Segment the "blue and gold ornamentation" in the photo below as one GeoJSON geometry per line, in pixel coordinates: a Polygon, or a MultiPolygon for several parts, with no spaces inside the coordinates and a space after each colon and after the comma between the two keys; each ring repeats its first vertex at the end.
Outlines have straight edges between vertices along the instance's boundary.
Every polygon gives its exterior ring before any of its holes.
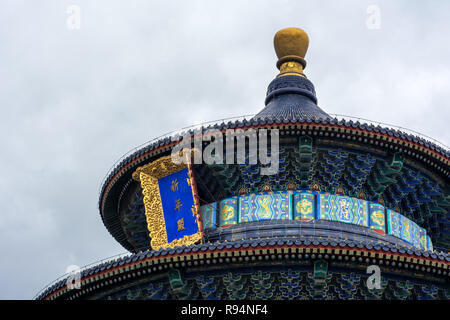
{"type": "Polygon", "coordinates": [[[247,222],[265,220],[286,220],[290,218],[290,202],[289,200],[291,192],[277,192],[273,193],[269,193],[257,195],[254,194],[240,197],[239,214],[239,222],[247,222]]]}
{"type": "Polygon", "coordinates": [[[217,224],[217,203],[212,203],[201,206],[201,212],[203,225],[204,229],[215,228],[216,228],[217,224]]]}
{"type": "Polygon", "coordinates": [[[411,221],[411,241],[410,243],[415,247],[420,248],[420,228],[415,222],[411,221]]]}
{"type": "Polygon", "coordinates": [[[132,177],[141,183],[146,218],[152,249],[158,249],[193,244],[203,239],[203,234],[201,226],[201,218],[198,201],[196,194],[195,182],[192,176],[192,171],[190,166],[183,163],[176,164],[172,161],[171,156],[166,156],[139,168],[133,173],[132,177]]]}
{"type": "Polygon", "coordinates": [[[401,216],[400,222],[401,224],[401,236],[400,238],[405,241],[411,243],[412,241],[412,224],[410,220],[404,216],[401,216]]]}
{"type": "Polygon", "coordinates": [[[370,229],[371,229],[379,233],[384,234],[386,233],[385,224],[386,226],[385,219],[385,209],[383,205],[373,203],[369,203],[369,223],[370,229]]]}
{"type": "Polygon", "coordinates": [[[301,192],[299,193],[295,193],[293,201],[294,207],[294,220],[311,220],[315,219],[315,211],[316,213],[315,204],[315,199],[314,194],[306,192],[301,192]]]}
{"type": "Polygon", "coordinates": [[[321,219],[354,224],[367,227],[369,226],[368,219],[368,205],[367,201],[355,198],[325,193],[319,195],[319,218],[321,219]]]}
{"type": "Polygon", "coordinates": [[[420,249],[424,250],[424,251],[428,249],[427,244],[427,237],[426,230],[423,228],[419,227],[419,239],[420,249]]]}
{"type": "Polygon", "coordinates": [[[219,207],[220,209],[219,213],[220,219],[220,226],[234,225],[238,223],[238,201],[237,197],[232,197],[234,198],[223,199],[225,200],[220,201],[219,207]]]}
{"type": "Polygon", "coordinates": [[[427,248],[429,251],[433,251],[433,245],[431,239],[429,235],[425,236],[427,237],[427,248]]]}
{"type": "Polygon", "coordinates": [[[387,226],[388,234],[389,234],[398,238],[402,238],[402,226],[401,219],[402,215],[401,215],[395,211],[390,209],[387,209],[387,226]]]}
{"type": "Polygon", "coordinates": [[[392,235],[401,239],[409,243],[415,247],[427,250],[428,246],[428,240],[425,229],[424,229],[419,226],[414,222],[402,215],[391,209],[387,209],[387,226],[388,234],[392,235]]]}
{"type": "Polygon", "coordinates": [[[297,220],[310,221],[315,219],[342,222],[367,227],[378,233],[392,235],[405,241],[417,248],[432,250],[432,243],[425,230],[409,219],[393,210],[385,208],[382,204],[369,202],[364,200],[340,195],[310,191],[290,191],[274,192],[238,196],[226,199],[220,202],[202,206],[202,212],[205,228],[214,228],[214,226],[227,226],[241,223],[265,220],[297,220]],[[216,212],[215,206],[219,206],[219,214],[216,218],[216,212]],[[215,218],[219,220],[215,222],[215,218]]]}

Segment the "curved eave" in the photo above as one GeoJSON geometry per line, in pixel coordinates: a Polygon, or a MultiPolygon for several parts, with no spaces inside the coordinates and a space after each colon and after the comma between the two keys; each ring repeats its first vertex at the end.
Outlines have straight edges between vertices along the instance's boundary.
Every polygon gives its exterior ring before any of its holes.
{"type": "MultiPolygon", "coordinates": [[[[308,134],[332,137],[339,134],[339,138],[349,141],[357,141],[364,144],[369,144],[373,148],[386,149],[397,152],[402,152],[422,162],[425,166],[430,167],[447,177],[450,177],[450,153],[436,145],[430,142],[402,132],[387,128],[383,128],[351,121],[328,119],[300,120],[298,121],[253,119],[249,121],[238,121],[209,126],[203,129],[214,128],[223,131],[235,128],[247,129],[254,128],[276,128],[284,130],[301,130],[308,134]]],[[[114,238],[126,249],[132,251],[134,247],[128,241],[116,216],[105,217],[105,208],[109,205],[111,209],[117,204],[113,199],[119,195],[120,190],[112,191],[116,185],[122,185],[131,180],[131,174],[137,167],[157,158],[170,151],[177,141],[173,141],[170,136],[140,149],[129,156],[112,170],[102,187],[99,200],[99,208],[103,222],[114,238]]]]}
{"type": "Polygon", "coordinates": [[[276,260],[285,259],[291,261],[296,260],[313,260],[320,259],[358,263],[358,267],[374,264],[379,265],[387,271],[394,274],[407,270],[411,270],[411,277],[422,277],[426,275],[436,276],[448,282],[450,265],[450,255],[387,245],[382,245],[358,242],[346,240],[336,242],[319,239],[280,238],[271,240],[243,240],[225,243],[211,243],[156,250],[151,250],[133,254],[128,257],[112,260],[83,271],[81,275],[81,290],[69,290],[66,285],[66,278],[49,287],[36,298],[40,300],[51,300],[60,298],[69,299],[76,299],[92,293],[109,285],[118,285],[122,282],[167,270],[175,266],[188,267],[202,265],[229,265],[230,262],[245,263],[249,261],[276,260]]]}
{"type": "MultiPolygon", "coordinates": [[[[215,128],[222,131],[235,128],[246,129],[255,128],[265,128],[298,129],[314,130],[323,128],[323,134],[330,132],[340,133],[347,136],[341,138],[352,140],[355,135],[363,137],[377,147],[383,148],[384,144],[396,144],[410,155],[414,153],[419,160],[424,160],[420,153],[441,162],[443,166],[438,166],[437,170],[442,172],[445,176],[450,177],[450,173],[447,168],[450,164],[450,152],[428,141],[388,128],[379,128],[365,124],[361,124],[350,121],[341,121],[338,123],[333,123],[335,119],[330,119],[320,120],[316,119],[294,122],[285,120],[283,121],[257,121],[265,123],[255,124],[250,124],[250,121],[228,123],[205,128],[203,129],[215,128]]],[[[169,151],[177,142],[169,138],[165,138],[156,142],[137,151],[125,159],[113,169],[102,187],[99,202],[100,210],[103,209],[105,198],[111,187],[120,176],[152,156],[158,155],[165,151],[169,151]]],[[[424,161],[424,163],[429,165],[429,161],[424,161]]]]}

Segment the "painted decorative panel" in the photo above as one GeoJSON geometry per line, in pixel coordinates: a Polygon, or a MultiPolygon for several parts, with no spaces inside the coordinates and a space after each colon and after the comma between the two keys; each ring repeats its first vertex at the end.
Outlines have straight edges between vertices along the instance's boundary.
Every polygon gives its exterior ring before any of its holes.
{"type": "Polygon", "coordinates": [[[387,209],[387,224],[388,234],[400,238],[402,238],[402,232],[401,215],[395,211],[391,210],[392,209],[387,209]]]}
{"type": "Polygon", "coordinates": [[[201,206],[201,212],[203,224],[204,229],[212,228],[216,228],[217,210],[217,203],[212,203],[201,206]]]}
{"type": "Polygon", "coordinates": [[[425,250],[427,250],[427,239],[426,230],[423,228],[419,227],[420,241],[420,249],[425,250]]]}
{"type": "Polygon", "coordinates": [[[385,227],[386,223],[385,218],[385,209],[383,205],[378,204],[374,203],[370,203],[369,206],[369,228],[379,233],[384,234],[386,233],[386,229],[385,227]]]}
{"type": "Polygon", "coordinates": [[[414,222],[410,220],[411,222],[411,243],[414,247],[419,248],[420,248],[420,227],[414,222]]]}
{"type": "Polygon", "coordinates": [[[430,236],[427,235],[426,238],[427,236],[427,250],[432,251],[433,251],[433,246],[430,236]]]}
{"type": "Polygon", "coordinates": [[[238,201],[237,197],[232,197],[234,198],[223,199],[225,200],[220,201],[219,207],[220,207],[219,215],[220,219],[220,226],[233,225],[238,223],[238,201]]]}
{"type": "Polygon", "coordinates": [[[293,197],[293,220],[310,220],[315,219],[316,206],[315,205],[315,198],[314,194],[306,192],[302,192],[298,193],[295,193],[293,197]]]}
{"type": "Polygon", "coordinates": [[[203,219],[204,228],[214,228],[218,226],[225,226],[234,225],[239,223],[266,220],[284,220],[288,219],[308,221],[318,219],[341,222],[367,227],[381,234],[388,234],[401,239],[418,248],[425,250],[432,250],[431,240],[425,230],[409,219],[394,210],[386,209],[383,205],[341,195],[325,193],[317,193],[309,191],[289,191],[285,192],[272,192],[232,197],[219,202],[202,206],[201,211],[203,219]]]}
{"type": "Polygon", "coordinates": [[[319,219],[348,223],[368,227],[368,205],[367,201],[359,199],[344,196],[322,193],[319,197],[319,219]]]}
{"type": "Polygon", "coordinates": [[[239,212],[239,222],[247,222],[265,220],[285,220],[290,218],[290,198],[291,192],[274,192],[276,193],[254,194],[240,197],[239,212]]]}
{"type": "Polygon", "coordinates": [[[410,220],[404,216],[401,215],[400,224],[401,222],[401,239],[410,243],[412,243],[412,236],[411,231],[412,233],[412,227],[411,220],[410,220]]]}

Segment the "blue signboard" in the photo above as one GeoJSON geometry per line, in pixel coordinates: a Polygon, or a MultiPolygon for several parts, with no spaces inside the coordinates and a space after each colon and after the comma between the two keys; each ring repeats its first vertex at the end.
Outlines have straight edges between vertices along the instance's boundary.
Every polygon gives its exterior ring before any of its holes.
{"type": "Polygon", "coordinates": [[[197,218],[195,214],[195,206],[192,189],[188,173],[188,169],[187,168],[159,179],[158,182],[163,210],[167,236],[167,240],[170,244],[173,240],[181,239],[185,236],[194,234],[199,231],[198,227],[197,218]]]}
{"type": "Polygon", "coordinates": [[[145,209],[145,213],[152,249],[158,249],[193,244],[202,240],[203,236],[200,208],[197,197],[195,181],[190,166],[183,163],[173,163],[170,155],[158,159],[153,162],[136,169],[132,176],[135,180],[140,182],[144,196],[143,200],[145,209]]]}

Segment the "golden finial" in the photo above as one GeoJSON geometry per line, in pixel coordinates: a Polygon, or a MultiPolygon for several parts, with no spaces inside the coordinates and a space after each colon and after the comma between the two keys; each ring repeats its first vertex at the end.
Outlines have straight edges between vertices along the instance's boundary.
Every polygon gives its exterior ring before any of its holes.
{"type": "Polygon", "coordinates": [[[281,71],[278,76],[293,75],[301,76],[305,77],[303,70],[306,66],[306,62],[304,58],[308,48],[309,42],[309,38],[305,31],[299,28],[285,28],[277,32],[274,37],[274,46],[278,59],[276,67],[281,71]]]}

